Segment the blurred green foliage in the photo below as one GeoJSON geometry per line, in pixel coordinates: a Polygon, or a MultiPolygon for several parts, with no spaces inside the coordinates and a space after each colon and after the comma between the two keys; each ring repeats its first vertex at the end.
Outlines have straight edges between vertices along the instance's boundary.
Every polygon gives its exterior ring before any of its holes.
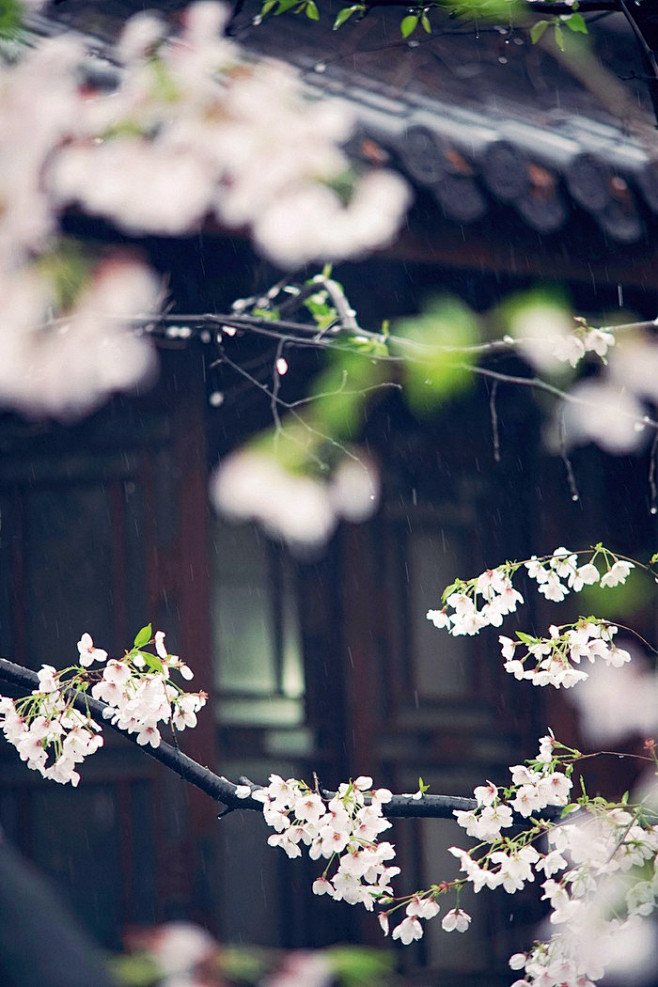
{"type": "Polygon", "coordinates": [[[468,307],[455,298],[435,298],[428,302],[419,316],[397,321],[393,326],[393,335],[410,341],[417,345],[420,356],[416,353],[410,355],[404,364],[403,373],[405,396],[413,411],[422,415],[430,414],[449,397],[455,393],[462,390],[472,382],[471,362],[467,354],[454,352],[454,348],[462,348],[476,345],[480,338],[478,319],[468,307]]]}

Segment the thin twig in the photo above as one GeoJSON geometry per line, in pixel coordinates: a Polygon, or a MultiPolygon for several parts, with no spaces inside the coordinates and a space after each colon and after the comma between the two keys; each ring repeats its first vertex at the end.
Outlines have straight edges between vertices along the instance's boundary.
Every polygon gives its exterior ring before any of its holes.
{"type": "Polygon", "coordinates": [[[567,451],[567,440],[565,414],[565,408],[563,404],[559,418],[559,430],[560,452],[561,457],[564,464],[572,499],[575,502],[579,501],[580,497],[571,461],[567,451]]]}
{"type": "Polygon", "coordinates": [[[494,379],[490,393],[489,402],[492,430],[493,451],[494,461],[498,463],[501,460],[500,449],[499,423],[496,405],[497,390],[500,382],[494,379]]]}
{"type": "MultiPolygon", "coordinates": [[[[507,374],[482,367],[462,363],[454,365],[462,369],[467,369],[476,374],[506,383],[512,383],[540,390],[566,401],[588,407],[599,407],[596,403],[564,391],[557,387],[537,377],[523,377],[507,374]]],[[[658,422],[646,416],[641,417],[619,410],[618,415],[658,431],[658,422]]]]}
{"type": "MultiPolygon", "coordinates": [[[[337,448],[342,454],[356,462],[360,462],[360,458],[336,439],[311,425],[302,415],[295,411],[291,404],[278,399],[279,404],[287,409],[294,418],[311,434],[316,436],[323,441],[337,448]]],[[[262,391],[271,399],[272,391],[264,384],[233,361],[223,353],[222,359],[229,366],[248,380],[262,391]]],[[[324,470],[326,466],[325,462],[311,450],[305,447],[307,452],[320,468],[324,470]]],[[[299,444],[299,440],[286,433],[289,438],[299,444]]],[[[282,425],[280,431],[284,431],[282,425]]]]}
{"type": "Polygon", "coordinates": [[[658,454],[658,431],[653,440],[650,453],[649,474],[648,478],[651,496],[650,513],[654,515],[658,513],[658,489],[656,481],[656,462],[658,454]]]}

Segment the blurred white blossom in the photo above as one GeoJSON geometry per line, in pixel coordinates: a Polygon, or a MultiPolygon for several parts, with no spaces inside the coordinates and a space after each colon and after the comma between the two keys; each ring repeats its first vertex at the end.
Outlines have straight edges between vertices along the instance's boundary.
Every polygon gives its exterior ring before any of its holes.
{"type": "MultiPolygon", "coordinates": [[[[155,365],[149,342],[134,335],[132,320],[157,313],[160,302],[155,280],[140,262],[102,263],[71,299],[62,300],[53,276],[39,261],[58,256],[56,237],[62,212],[73,205],[131,232],[179,236],[200,228],[205,219],[215,217],[231,227],[250,228],[257,246],[282,267],[355,255],[385,243],[393,236],[409,202],[408,188],[397,176],[381,172],[358,179],[341,147],[351,133],[352,119],[344,103],[309,99],[295,71],[280,62],[248,59],[236,43],[221,36],[229,8],[205,1],[190,6],[183,14],[179,33],[167,38],[165,22],[156,15],[141,12],[128,22],[116,47],[117,75],[114,90],[95,89],[83,72],[89,55],[82,38],[42,39],[15,63],[0,66],[0,301],[3,317],[0,327],[0,405],[31,414],[67,417],[93,409],[113,391],[130,388],[148,378],[155,365]],[[333,191],[339,184],[346,198],[333,191]]],[[[316,525],[331,524],[332,509],[325,506],[323,523],[310,483],[303,486],[304,516],[314,515],[316,525]]]]}
{"type": "Polygon", "coordinates": [[[655,341],[636,339],[630,339],[618,348],[614,355],[614,359],[610,363],[610,374],[612,379],[619,387],[626,388],[638,397],[654,402],[658,401],[658,346],[655,341]]]}
{"type": "Polygon", "coordinates": [[[312,548],[325,544],[341,517],[354,522],[366,520],[377,508],[379,496],[378,477],[373,467],[359,461],[344,458],[329,479],[321,479],[287,469],[270,453],[253,449],[243,449],[229,455],[223,460],[211,481],[211,498],[219,511],[237,520],[257,520],[273,536],[280,537],[299,549],[312,548]]]}
{"type": "Polygon", "coordinates": [[[75,202],[93,214],[104,216],[132,231],[180,235],[198,227],[205,217],[213,214],[231,227],[251,226],[256,244],[275,264],[294,267],[314,259],[328,260],[357,255],[391,240],[409,203],[409,189],[398,175],[380,172],[357,180],[341,147],[351,133],[353,121],[346,104],[307,98],[295,69],[274,60],[248,61],[235,43],[221,36],[227,8],[205,1],[187,8],[179,36],[163,39],[160,19],[144,13],[129,21],[116,49],[123,60],[116,91],[79,98],[67,143],[59,147],[47,173],[48,189],[60,206],[75,202]],[[346,204],[331,187],[333,182],[354,186],[346,204]]]}
{"type": "Polygon", "coordinates": [[[644,665],[640,655],[630,648],[634,661],[621,667],[597,662],[590,670],[588,680],[570,693],[570,699],[577,709],[583,734],[592,744],[611,743],[634,734],[651,737],[658,729],[658,676],[644,665]]]}
{"type": "Polygon", "coordinates": [[[620,454],[631,451],[644,442],[642,422],[645,412],[644,407],[630,389],[621,387],[610,381],[589,378],[576,384],[570,391],[571,400],[560,404],[560,413],[563,417],[566,443],[572,445],[594,442],[604,449],[614,454],[620,454]]]}
{"type": "Polygon", "coordinates": [[[517,345],[518,349],[527,361],[539,371],[552,372],[558,370],[563,362],[568,361],[574,365],[584,353],[584,345],[574,334],[574,325],[566,310],[562,307],[545,301],[521,306],[511,316],[509,330],[517,345]]]}
{"type": "Polygon", "coordinates": [[[98,266],[91,280],[74,305],[60,319],[51,320],[49,316],[55,301],[51,281],[36,268],[25,268],[4,279],[0,276],[0,304],[3,314],[0,327],[0,405],[16,408],[30,414],[45,414],[65,418],[89,411],[115,391],[131,389],[147,378],[154,369],[154,354],[149,341],[131,331],[134,318],[157,307],[160,288],[155,277],[142,263],[117,253],[98,266]]]}

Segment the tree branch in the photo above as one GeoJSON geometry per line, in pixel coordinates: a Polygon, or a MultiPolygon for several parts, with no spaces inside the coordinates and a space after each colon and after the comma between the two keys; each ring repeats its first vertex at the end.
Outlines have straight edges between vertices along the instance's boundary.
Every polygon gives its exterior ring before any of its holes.
{"type": "MultiPolygon", "coordinates": [[[[140,749],[217,801],[232,809],[240,809],[262,811],[262,803],[252,798],[241,799],[237,797],[235,784],[198,763],[166,742],[161,742],[158,747],[144,746],[140,749]]],[[[414,817],[451,818],[455,809],[467,810],[475,808],[477,803],[473,798],[438,795],[425,795],[419,799],[406,795],[394,795],[392,801],[382,808],[387,817],[414,817]]],[[[114,730],[130,742],[136,744],[136,735],[127,733],[111,723],[103,714],[111,707],[82,693],[71,691],[69,695],[75,708],[91,717],[95,721],[114,730]]],[[[0,659],[0,681],[5,681],[28,693],[38,688],[39,682],[36,673],[6,659],[0,659]]],[[[323,796],[330,798],[334,793],[323,791],[323,796]]],[[[255,791],[261,786],[254,786],[255,791]]]]}

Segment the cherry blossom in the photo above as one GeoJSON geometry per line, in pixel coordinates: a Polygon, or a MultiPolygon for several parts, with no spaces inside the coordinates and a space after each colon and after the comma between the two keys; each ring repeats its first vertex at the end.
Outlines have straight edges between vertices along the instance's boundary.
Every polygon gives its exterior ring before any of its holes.
{"type": "Polygon", "coordinates": [[[169,655],[164,645],[164,633],[159,631],[152,638],[150,625],[138,636],[134,647],[122,660],[108,659],[107,652],[94,646],[93,638],[86,632],[77,644],[80,665],[60,673],[53,666],[45,665],[37,672],[38,686],[27,699],[13,701],[0,696],[0,724],[7,740],[17,748],[21,759],[48,779],[77,786],[81,777],[74,767],[100,748],[103,742],[98,724],[72,706],[72,696],[76,690],[89,690],[93,697],[107,704],[103,715],[120,728],[136,735],[137,744],[158,747],[161,741],[160,724],[170,725],[179,731],[196,725],[196,714],[207,701],[204,693],[186,693],[170,679],[170,669],[177,669],[184,678],[187,667],[177,656],[169,655]],[[104,665],[103,670],[90,671],[93,661],[104,665]],[[156,655],[151,655],[143,649],[154,644],[156,655]]]}
{"type": "Polygon", "coordinates": [[[447,932],[456,931],[462,933],[467,931],[471,922],[471,916],[466,912],[458,907],[447,912],[442,921],[442,929],[447,932]]]}
{"type": "Polygon", "coordinates": [[[107,659],[107,652],[101,649],[95,648],[91,637],[88,633],[84,633],[77,645],[80,658],[80,664],[86,667],[91,665],[95,661],[102,662],[107,659]]]}

